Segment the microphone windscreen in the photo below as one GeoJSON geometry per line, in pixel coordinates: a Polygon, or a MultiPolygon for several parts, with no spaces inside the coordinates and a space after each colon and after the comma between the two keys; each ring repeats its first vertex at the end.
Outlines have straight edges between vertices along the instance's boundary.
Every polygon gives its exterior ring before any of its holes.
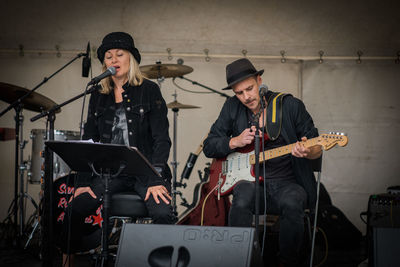
{"type": "Polygon", "coordinates": [[[82,63],[82,77],[88,77],[89,75],[89,71],[91,66],[91,62],[90,58],[86,57],[84,57],[82,63]]]}
{"type": "Polygon", "coordinates": [[[86,54],[83,59],[82,64],[82,77],[87,77],[89,76],[89,72],[91,65],[90,48],[90,42],[88,42],[86,52],[86,54]]]}

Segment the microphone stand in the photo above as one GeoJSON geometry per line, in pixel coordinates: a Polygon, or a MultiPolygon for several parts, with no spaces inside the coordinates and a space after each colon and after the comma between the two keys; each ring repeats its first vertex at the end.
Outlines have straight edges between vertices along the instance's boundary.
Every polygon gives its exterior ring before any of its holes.
{"type": "MultiPolygon", "coordinates": [[[[49,266],[49,267],[53,266],[53,253],[54,249],[53,224],[53,193],[53,152],[45,145],[45,165],[44,188],[44,206],[42,224],[43,230],[42,243],[42,247],[43,265],[44,267],[49,266]]],[[[31,118],[31,123],[41,118],[46,116],[49,124],[49,133],[48,140],[54,140],[54,129],[55,113],[62,107],[78,99],[87,94],[89,94],[96,90],[96,86],[92,86],[91,88],[80,94],[58,105],[53,106],[52,108],[47,111],[43,111],[39,114],[31,118]]]]}
{"type": "Polygon", "coordinates": [[[79,53],[78,55],[55,72],[51,75],[49,77],[45,77],[42,82],[41,82],[35,87],[24,95],[11,104],[5,109],[0,113],[0,117],[2,116],[11,109],[16,107],[16,106],[21,104],[24,99],[28,97],[41,86],[51,79],[51,78],[57,74],[73,62],[81,57],[86,55],[86,53],[79,53]]]}
{"type": "Polygon", "coordinates": [[[190,82],[194,85],[197,85],[202,87],[215,93],[219,94],[219,95],[224,97],[229,98],[230,96],[224,93],[218,91],[202,84],[195,81],[194,81],[182,76],[178,76],[178,78],[189,81],[190,82]]]}
{"type": "MultiPolygon", "coordinates": [[[[23,107],[23,100],[27,98],[35,91],[53,77],[73,62],[79,58],[86,55],[86,53],[79,53],[78,55],[51,75],[49,77],[45,77],[42,82],[41,82],[31,90],[24,95],[19,98],[2,111],[0,113],[0,117],[1,117],[10,110],[14,108],[16,113],[15,120],[16,141],[15,148],[15,155],[14,178],[15,182],[14,187],[14,219],[15,229],[19,228],[18,227],[18,211],[20,208],[20,225],[19,230],[18,237],[22,237],[23,233],[24,225],[23,200],[18,201],[18,192],[19,164],[18,160],[19,156],[18,150],[21,148],[20,133],[22,136],[22,131],[20,130],[22,127],[23,118],[21,114],[23,107]]],[[[20,191],[19,193],[22,200],[24,195],[23,188],[23,175],[21,175],[20,187],[20,191]]],[[[19,238],[17,238],[17,245],[18,243],[19,238]]],[[[54,138],[54,132],[53,134],[53,140],[54,138]]]]}
{"type": "Polygon", "coordinates": [[[255,192],[255,230],[257,238],[257,242],[259,246],[259,242],[258,238],[259,230],[259,215],[260,213],[259,208],[260,204],[259,197],[260,197],[259,188],[260,188],[259,181],[260,173],[259,175],[260,163],[260,130],[259,121],[261,113],[264,112],[264,108],[263,97],[264,96],[260,95],[260,111],[254,116],[253,120],[253,124],[256,128],[255,138],[254,142],[255,142],[255,184],[254,188],[255,192]]]}
{"type": "MultiPolygon", "coordinates": [[[[259,165],[260,145],[260,138],[259,129],[260,131],[259,124],[259,116],[255,116],[254,120],[257,120],[256,123],[255,144],[255,190],[255,230],[258,237],[259,221],[259,213],[260,215],[259,208],[259,165]]],[[[258,243],[258,238],[257,241],[258,243]]]]}

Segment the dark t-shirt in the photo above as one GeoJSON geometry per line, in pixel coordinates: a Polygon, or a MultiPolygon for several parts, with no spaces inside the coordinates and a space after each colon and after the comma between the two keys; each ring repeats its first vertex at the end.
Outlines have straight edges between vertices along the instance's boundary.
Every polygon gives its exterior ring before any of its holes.
{"type": "Polygon", "coordinates": [[[122,103],[116,103],[116,108],[114,120],[112,128],[112,135],[111,142],[112,144],[116,144],[129,145],[128,131],[127,124],[126,114],[122,103]]]}
{"type": "MultiPolygon", "coordinates": [[[[292,168],[291,159],[291,154],[287,154],[282,156],[268,160],[266,162],[266,179],[273,179],[290,178],[294,178],[294,173],[292,168]]],[[[267,150],[287,145],[287,144],[281,134],[275,141],[267,140],[264,149],[267,150]]],[[[263,176],[263,166],[260,162],[260,175],[263,176]]]]}

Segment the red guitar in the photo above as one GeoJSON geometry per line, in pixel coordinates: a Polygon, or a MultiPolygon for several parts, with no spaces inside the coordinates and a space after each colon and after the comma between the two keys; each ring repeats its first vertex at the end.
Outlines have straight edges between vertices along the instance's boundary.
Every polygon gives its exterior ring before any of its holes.
{"type": "MultiPolygon", "coordinates": [[[[240,149],[236,152],[229,154],[226,158],[216,159],[212,164],[210,172],[212,187],[213,189],[218,183],[219,185],[214,194],[223,196],[230,193],[238,182],[243,180],[248,181],[255,181],[255,177],[254,166],[255,162],[254,145],[249,145],[240,149]]],[[[348,139],[346,135],[342,133],[330,133],[328,134],[323,134],[317,137],[310,139],[301,143],[306,147],[311,147],[320,144],[323,150],[329,150],[337,144],[343,147],[348,143],[348,139]]],[[[264,151],[264,153],[260,153],[260,158],[259,156],[260,163],[264,161],[291,153],[294,144],[284,146],[264,151]]]]}

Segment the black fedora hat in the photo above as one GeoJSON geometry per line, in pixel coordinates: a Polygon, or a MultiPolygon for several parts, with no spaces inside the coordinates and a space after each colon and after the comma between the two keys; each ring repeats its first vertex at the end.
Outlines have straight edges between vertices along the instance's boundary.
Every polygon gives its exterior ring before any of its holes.
{"type": "Polygon", "coordinates": [[[226,79],[228,84],[229,85],[221,90],[225,90],[232,89],[233,85],[248,78],[254,76],[261,75],[265,72],[262,70],[257,71],[251,62],[246,58],[242,58],[231,63],[226,66],[226,79]]]}
{"type": "Polygon", "coordinates": [[[141,56],[137,48],[135,47],[133,37],[127,33],[123,32],[113,32],[108,34],[103,38],[102,43],[98,49],[97,50],[98,59],[99,59],[101,63],[103,63],[105,54],[108,50],[113,49],[123,49],[128,51],[131,52],[134,57],[139,64],[141,60],[141,56]]]}

